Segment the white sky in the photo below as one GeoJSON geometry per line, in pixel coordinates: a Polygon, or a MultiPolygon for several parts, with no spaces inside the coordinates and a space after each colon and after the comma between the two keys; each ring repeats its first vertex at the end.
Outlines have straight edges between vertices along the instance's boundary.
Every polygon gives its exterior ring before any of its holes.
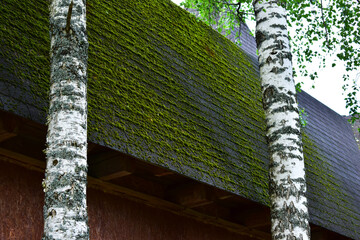
{"type": "MultiPolygon", "coordinates": [[[[327,68],[323,69],[318,69],[317,72],[319,77],[315,81],[301,77],[295,79],[296,82],[303,81],[302,89],[314,97],[318,100],[332,109],[341,115],[348,115],[348,111],[345,107],[345,103],[342,86],[343,82],[342,76],[346,72],[344,66],[338,63],[336,67],[332,68],[331,64],[327,64],[327,68]],[[311,88],[314,84],[315,88],[311,88]]],[[[307,67],[315,70],[319,66],[318,62],[316,63],[309,63],[307,67]]],[[[255,23],[247,23],[250,29],[255,29],[255,23]]],[[[179,5],[183,0],[171,0],[175,3],[179,5]]]]}

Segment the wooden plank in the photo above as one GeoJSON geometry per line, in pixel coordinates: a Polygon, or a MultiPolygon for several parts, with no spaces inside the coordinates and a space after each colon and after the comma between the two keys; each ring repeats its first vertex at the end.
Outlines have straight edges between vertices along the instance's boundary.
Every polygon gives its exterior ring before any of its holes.
{"type": "Polygon", "coordinates": [[[11,133],[6,131],[2,131],[1,133],[0,131],[0,143],[9,139],[16,136],[18,135],[15,133],[11,133]]]}

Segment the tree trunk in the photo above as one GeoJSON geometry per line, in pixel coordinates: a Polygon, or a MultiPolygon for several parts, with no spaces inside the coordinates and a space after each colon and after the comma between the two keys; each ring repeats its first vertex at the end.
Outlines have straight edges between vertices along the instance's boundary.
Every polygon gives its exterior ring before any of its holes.
{"type": "Polygon", "coordinates": [[[270,157],[269,184],[270,192],[272,232],[273,239],[300,239],[310,239],[309,217],[307,206],[305,172],[298,109],[296,98],[296,92],[292,72],[291,54],[287,29],[286,12],[279,0],[254,0],[254,6],[256,21],[256,38],[259,55],[259,59],[260,75],[262,84],[263,102],[266,116],[267,130],[267,136],[269,144],[270,157]]]}
{"type": "Polygon", "coordinates": [[[87,103],[86,99],[87,83],[87,54],[88,44],[86,32],[86,5],[85,0],[52,0],[50,4],[50,35],[51,43],[50,56],[51,62],[50,73],[50,105],[48,113],[48,126],[46,154],[47,158],[47,163],[43,185],[45,194],[44,215],[44,232],[43,239],[89,239],[88,222],[86,200],[87,170],[87,103]]]}

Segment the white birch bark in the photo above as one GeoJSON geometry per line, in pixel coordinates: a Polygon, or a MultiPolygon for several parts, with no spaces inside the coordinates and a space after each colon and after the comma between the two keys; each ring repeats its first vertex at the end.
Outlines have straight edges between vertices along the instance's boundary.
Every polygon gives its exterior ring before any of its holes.
{"type": "Polygon", "coordinates": [[[61,240],[84,239],[89,239],[88,221],[86,199],[87,169],[87,102],[86,98],[87,84],[87,54],[88,44],[86,32],[86,0],[52,0],[50,4],[50,36],[51,42],[50,57],[51,61],[50,86],[50,105],[48,115],[48,126],[46,154],[47,158],[47,163],[43,185],[45,194],[44,213],[44,229],[43,240],[57,239],[61,240]]]}
{"type": "Polygon", "coordinates": [[[296,92],[292,72],[291,54],[287,29],[286,10],[281,5],[279,0],[254,0],[254,6],[256,21],[256,38],[259,55],[259,59],[260,75],[262,84],[263,102],[266,117],[267,129],[267,136],[269,144],[270,158],[270,182],[269,184],[270,192],[272,232],[272,238],[275,239],[291,240],[310,239],[309,217],[307,206],[305,172],[298,109],[296,98],[296,92]]]}

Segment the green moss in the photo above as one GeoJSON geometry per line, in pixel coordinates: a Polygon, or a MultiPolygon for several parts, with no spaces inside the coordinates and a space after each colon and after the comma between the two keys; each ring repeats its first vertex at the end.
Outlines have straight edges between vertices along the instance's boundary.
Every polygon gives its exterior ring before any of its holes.
{"type": "MultiPolygon", "coordinates": [[[[48,12],[48,7],[46,1],[30,1],[6,1],[1,3],[0,10],[1,11],[0,18],[0,43],[1,47],[0,56],[2,59],[0,67],[1,72],[0,77],[0,81],[5,82],[9,90],[14,88],[21,89],[16,96],[14,91],[10,91],[10,97],[17,97],[21,103],[25,101],[41,111],[44,118],[45,116],[49,85],[49,38],[47,22],[48,12]],[[20,92],[24,93],[21,96],[20,92]]],[[[15,102],[7,102],[2,107],[14,112],[20,112],[24,114],[22,110],[19,110],[19,104],[15,102]],[[9,105],[12,105],[10,109],[9,105]]]]}

